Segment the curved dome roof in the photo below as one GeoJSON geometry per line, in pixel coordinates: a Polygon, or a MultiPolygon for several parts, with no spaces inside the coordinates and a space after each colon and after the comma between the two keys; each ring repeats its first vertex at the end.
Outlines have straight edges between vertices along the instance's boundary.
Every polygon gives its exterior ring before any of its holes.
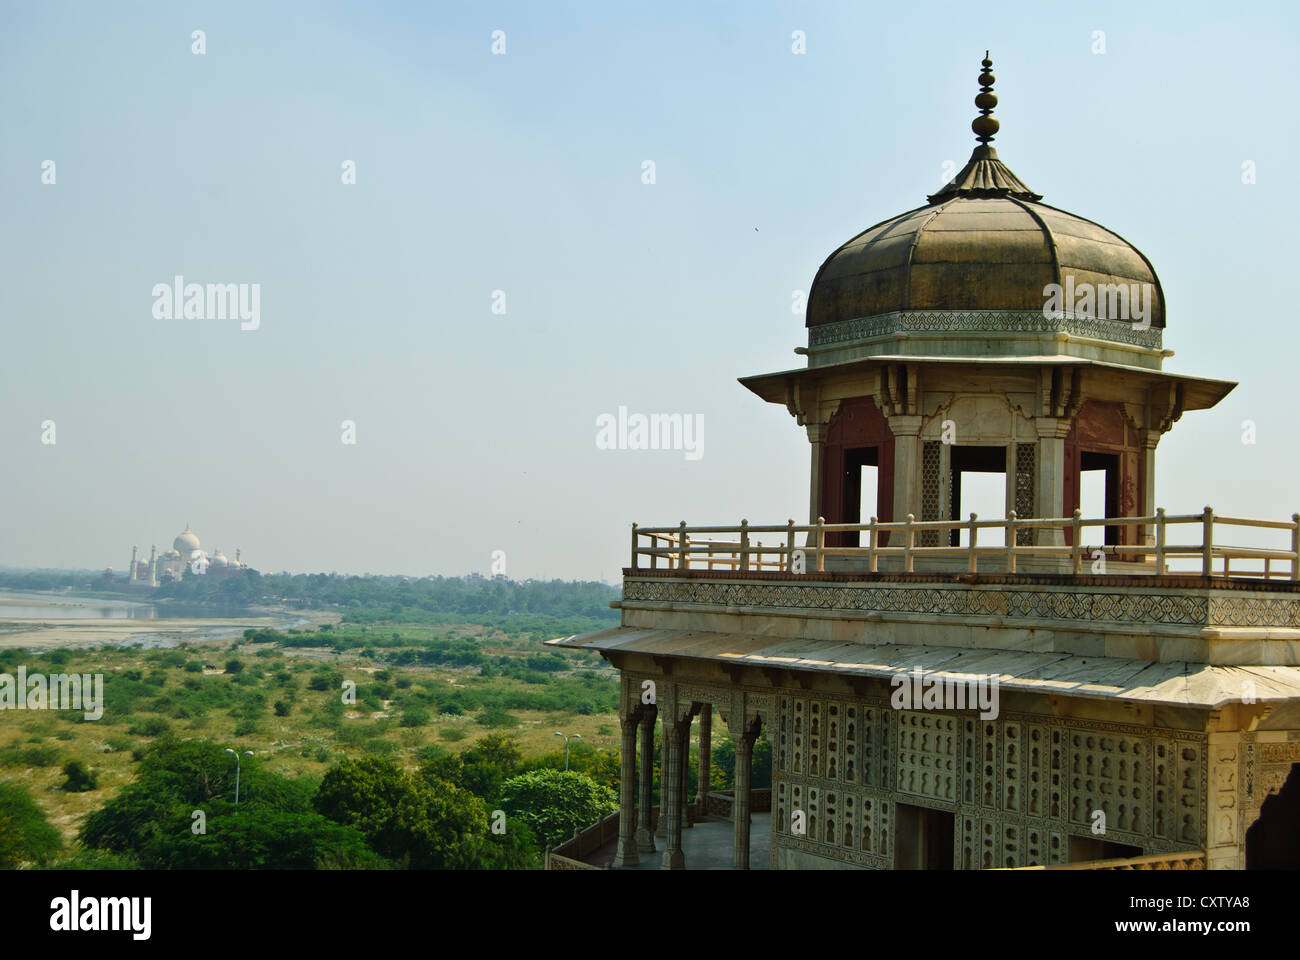
{"type": "MultiPolygon", "coordinates": [[[[1117,234],[1093,222],[1045,204],[999,160],[990,142],[999,125],[990,113],[997,100],[991,91],[991,62],[986,57],[976,104],[983,114],[971,124],[981,142],[962,171],[924,205],[873,226],[836,249],[818,270],[808,297],[806,321],[808,327],[904,311],[935,310],[1043,310],[1048,298],[1045,288],[1052,283],[1082,291],[1083,286],[1149,284],[1150,325],[1159,329],[1165,326],[1164,296],[1152,265],[1142,253],[1117,234]]],[[[1118,327],[1130,328],[1129,317],[1114,317],[1118,327]]]]}
{"type": "Polygon", "coordinates": [[[187,526],[184,531],[176,537],[173,544],[173,548],[183,556],[188,557],[192,551],[199,549],[200,542],[196,535],[187,526]]]}

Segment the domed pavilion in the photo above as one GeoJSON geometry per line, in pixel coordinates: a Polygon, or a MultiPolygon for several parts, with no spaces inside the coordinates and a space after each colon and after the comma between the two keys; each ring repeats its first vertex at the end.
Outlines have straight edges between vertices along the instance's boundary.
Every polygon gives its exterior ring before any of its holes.
{"type": "MultiPolygon", "coordinates": [[[[990,61],[984,60],[974,128],[978,143],[965,167],[924,205],[870,227],[835,250],[818,269],[807,301],[807,368],[742,379],[759,397],[786,405],[809,434],[812,462],[809,522],[858,523],[863,467],[873,467],[879,520],[960,520],[962,473],[999,473],[1005,477],[1005,505],[996,517],[1068,517],[1080,504],[1081,473],[1090,470],[1105,472],[1105,516],[1137,517],[1154,513],[1155,451],[1160,438],[1185,411],[1212,407],[1234,387],[1233,383],[1165,372],[1162,338],[1166,317],[1164,292],[1149,258],[1126,240],[1101,225],[1048,205],[1000,160],[991,143],[998,129],[990,61]]],[[[1144,526],[1112,526],[1103,534],[1107,544],[1154,543],[1154,531],[1144,526]]],[[[1073,531],[1059,527],[1018,530],[1020,545],[1070,543],[1073,531]]],[[[941,535],[929,530],[918,538],[923,545],[937,545],[941,535]]],[[[1060,566],[1057,561],[1024,558],[1029,567],[1060,566]]],[[[830,545],[856,544],[856,536],[837,534],[830,545]]]]}
{"type": "MultiPolygon", "coordinates": [[[[1183,412],[1213,407],[1235,384],[1165,371],[1166,297],[1150,259],[1115,231],[1047,204],[996,155],[992,64],[986,56],[978,85],[975,149],[968,164],[922,205],[868,228],[833,251],[816,273],[807,302],[805,366],[740,381],[766,401],[783,404],[806,430],[811,449],[809,519],[633,526],[617,628],[549,642],[599,652],[621,672],[621,811],[547,854],[548,869],[715,867],[716,833],[730,834],[733,869],[1180,869],[1300,866],[1300,518],[1220,517],[1211,507],[1173,514],[1155,504],[1155,448],[1183,412]],[[735,757],[734,789],[719,792],[709,783],[713,713],[727,723],[735,757]],[[982,486],[1001,502],[981,516],[966,507],[972,472],[1001,477],[982,486]],[[771,789],[751,786],[759,737],[770,743],[771,789]],[[656,737],[662,737],[661,801],[653,803],[656,737]],[[694,729],[698,738],[698,784],[687,783],[694,729]]],[[[735,470],[762,471],[760,452],[735,470]]]]}

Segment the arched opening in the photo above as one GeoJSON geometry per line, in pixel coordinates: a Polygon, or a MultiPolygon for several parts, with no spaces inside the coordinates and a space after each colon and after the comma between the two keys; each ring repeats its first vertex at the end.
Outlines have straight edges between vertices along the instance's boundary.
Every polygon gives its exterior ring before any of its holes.
{"type": "Polygon", "coordinates": [[[1279,792],[1265,799],[1261,807],[1259,819],[1246,831],[1246,869],[1300,869],[1300,763],[1292,764],[1290,773],[1279,792]]]}

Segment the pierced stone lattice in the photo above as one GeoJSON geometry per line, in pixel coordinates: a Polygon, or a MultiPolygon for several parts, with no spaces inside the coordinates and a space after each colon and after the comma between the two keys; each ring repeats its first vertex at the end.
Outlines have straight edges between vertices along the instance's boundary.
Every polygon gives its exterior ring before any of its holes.
{"type": "Polygon", "coordinates": [[[1105,813],[1107,838],[1141,847],[1147,855],[1194,849],[1205,843],[1206,744],[1193,738],[1162,736],[1135,727],[1024,715],[1007,715],[991,721],[951,712],[891,710],[882,699],[780,695],[776,699],[774,729],[785,747],[774,752],[773,786],[776,844],[870,867],[893,867],[892,825],[894,800],[954,812],[956,819],[955,867],[970,869],[1066,863],[1070,836],[1093,837],[1094,810],[1105,813]],[[793,832],[795,813],[802,813],[802,832],[793,832]]]}
{"type": "MultiPolygon", "coordinates": [[[[940,516],[941,464],[942,443],[938,441],[924,441],[922,453],[922,487],[921,494],[922,521],[930,521],[945,519],[940,516]]],[[[940,546],[940,531],[922,531],[917,540],[920,546],[940,546]]]]}
{"type": "MultiPolygon", "coordinates": [[[[1035,493],[1035,455],[1036,445],[1031,443],[1018,443],[1015,449],[1015,509],[1019,517],[1034,517],[1035,493]]],[[[1033,529],[1016,529],[1016,546],[1029,546],[1033,544],[1033,529]]]]}
{"type": "Polygon", "coordinates": [[[896,789],[903,793],[951,802],[957,802],[957,720],[954,716],[914,711],[900,711],[898,717],[898,743],[896,765],[896,789]]]}

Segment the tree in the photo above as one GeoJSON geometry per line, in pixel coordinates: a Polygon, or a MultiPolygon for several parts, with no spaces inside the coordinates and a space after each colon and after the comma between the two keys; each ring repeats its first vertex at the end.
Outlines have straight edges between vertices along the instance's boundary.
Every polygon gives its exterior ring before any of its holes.
{"type": "Polygon", "coordinates": [[[617,797],[612,790],[594,782],[590,777],[578,772],[547,769],[524,773],[505,781],[501,788],[501,804],[508,815],[519,819],[531,828],[550,846],[556,846],[572,837],[574,830],[588,827],[618,809],[617,797]]]}
{"type": "Polygon", "coordinates": [[[376,756],[344,761],[327,773],[315,798],[315,809],[332,821],[356,828],[377,853],[415,869],[456,869],[483,866],[481,842],[489,837],[488,815],[481,800],[453,784],[434,779],[413,777],[392,763],[376,756]]]}
{"type": "Polygon", "coordinates": [[[164,859],[172,869],[313,869],[324,861],[333,865],[344,864],[354,868],[385,866],[383,859],[368,848],[362,835],[355,829],[337,824],[316,813],[288,813],[262,808],[232,808],[208,820],[206,833],[196,835],[183,823],[181,829],[168,832],[163,847],[164,859]]]}
{"type": "Polygon", "coordinates": [[[25,863],[42,863],[62,848],[62,840],[58,832],[50,823],[25,786],[14,782],[0,782],[0,869],[13,869],[25,863]]]}
{"type": "MultiPolygon", "coordinates": [[[[621,778],[620,759],[620,752],[600,749],[579,740],[571,745],[568,765],[569,769],[586,774],[596,782],[617,792],[621,778]]],[[[558,750],[530,761],[524,765],[524,769],[565,769],[565,750],[558,750]]]]}
{"type": "Polygon", "coordinates": [[[240,805],[233,804],[235,763],[222,746],[210,741],[163,740],[153,746],[142,759],[132,782],[85,819],[78,836],[83,847],[128,855],[145,867],[162,868],[200,863],[206,855],[212,864],[240,862],[256,863],[267,868],[299,866],[303,860],[283,846],[257,848],[257,836],[277,824],[300,843],[311,825],[332,830],[332,825],[315,821],[311,803],[314,784],[305,780],[292,780],[264,771],[255,758],[245,758],[242,766],[240,805]],[[203,840],[191,830],[195,810],[202,811],[212,840],[203,840]],[[280,813],[309,818],[303,821],[280,820],[280,813]],[[209,848],[220,852],[207,854],[209,848]]]}

